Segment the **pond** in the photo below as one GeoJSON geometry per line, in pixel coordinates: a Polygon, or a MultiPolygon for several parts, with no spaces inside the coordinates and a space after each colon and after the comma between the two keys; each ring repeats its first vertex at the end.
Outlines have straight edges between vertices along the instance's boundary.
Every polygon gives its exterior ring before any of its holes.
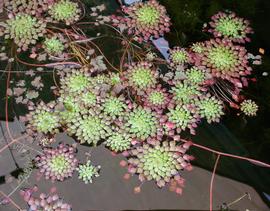
{"type": "MultiPolygon", "coordinates": [[[[46,206],[39,204],[33,205],[33,198],[37,199],[38,193],[45,192],[38,200],[49,200],[48,204],[59,202],[66,210],[70,210],[69,203],[76,210],[168,209],[187,209],[185,203],[171,205],[180,197],[192,197],[187,193],[197,189],[187,182],[191,178],[197,181],[205,179],[189,176],[189,171],[197,171],[197,167],[207,170],[210,176],[219,175],[247,184],[255,189],[269,207],[270,181],[269,157],[270,145],[270,124],[268,120],[270,104],[269,71],[270,67],[269,46],[270,30],[266,21],[270,18],[270,2],[262,0],[225,0],[208,2],[201,0],[150,0],[138,4],[124,5],[124,1],[110,0],[92,0],[72,1],[68,0],[24,1],[10,0],[0,4],[0,60],[0,116],[1,120],[0,161],[0,210],[9,210],[12,205],[34,210],[46,206]],[[63,201],[50,197],[57,189],[63,201]],[[107,196],[105,188],[111,194],[116,191],[120,196],[107,196]],[[163,199],[153,208],[155,197],[163,199]],[[72,199],[73,204],[66,199],[72,199]]],[[[229,210],[229,206],[218,204],[214,200],[214,208],[229,210]]],[[[206,205],[199,207],[203,200],[197,203],[197,208],[205,209],[209,203],[206,197],[206,205]]],[[[210,190],[210,211],[213,197],[210,190]]]]}

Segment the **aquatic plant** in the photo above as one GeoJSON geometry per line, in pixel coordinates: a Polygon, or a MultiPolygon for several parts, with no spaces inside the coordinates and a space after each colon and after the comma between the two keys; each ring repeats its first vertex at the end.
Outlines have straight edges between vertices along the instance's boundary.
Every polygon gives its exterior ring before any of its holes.
{"type": "Polygon", "coordinates": [[[72,176],[73,173],[77,166],[78,162],[78,161],[75,157],[75,150],[74,148],[67,145],[61,144],[56,148],[55,149],[49,148],[47,148],[43,149],[43,153],[42,155],[38,155],[35,160],[36,161],[36,165],[39,169],[40,173],[44,175],[46,179],[51,179],[52,181],[59,180],[57,181],[62,181],[67,178],[72,176]]]}
{"type": "Polygon", "coordinates": [[[81,164],[77,167],[76,171],[77,170],[79,175],[78,178],[82,180],[85,184],[92,183],[94,177],[99,177],[99,171],[101,167],[100,166],[96,166],[92,165],[90,160],[88,160],[85,164],[81,164]]]}
{"type": "Polygon", "coordinates": [[[189,56],[188,52],[184,49],[177,46],[175,47],[174,48],[169,50],[169,64],[172,68],[176,68],[180,65],[183,65],[189,62],[189,56]]]}
{"type": "Polygon", "coordinates": [[[91,90],[92,89],[88,89],[76,96],[75,95],[75,100],[84,107],[87,108],[92,107],[96,105],[101,101],[101,97],[100,97],[99,93],[96,92],[91,90]]]}
{"type": "Polygon", "coordinates": [[[127,86],[128,86],[139,92],[147,90],[148,88],[152,88],[156,85],[158,76],[158,72],[153,68],[151,63],[145,62],[140,62],[138,63],[134,63],[128,66],[128,69],[124,72],[122,77],[124,80],[127,86]]]}
{"type": "Polygon", "coordinates": [[[219,122],[221,116],[224,114],[223,109],[223,105],[222,101],[219,100],[209,94],[206,95],[200,98],[196,104],[198,107],[200,116],[203,118],[207,118],[206,119],[208,123],[215,122],[219,122]]]}
{"type": "Polygon", "coordinates": [[[68,26],[69,25],[79,20],[81,11],[79,7],[78,3],[70,1],[71,0],[59,0],[61,1],[56,1],[54,4],[50,5],[49,9],[49,13],[54,20],[59,21],[65,22],[68,26]]]}
{"type": "Polygon", "coordinates": [[[34,15],[34,16],[38,17],[42,15],[42,13],[46,12],[48,9],[49,4],[50,4],[55,1],[53,0],[12,0],[4,0],[3,2],[6,9],[13,14],[17,14],[21,12],[25,12],[25,13],[34,15]]]}
{"type": "Polygon", "coordinates": [[[234,45],[230,40],[224,40],[217,39],[213,40],[205,41],[205,48],[202,54],[198,54],[196,61],[196,65],[204,67],[207,70],[214,76],[212,77],[221,78],[229,81],[238,87],[241,86],[239,79],[248,75],[250,75],[252,70],[248,63],[248,58],[246,49],[243,47],[238,45],[234,45]]]}
{"type": "Polygon", "coordinates": [[[60,80],[61,88],[60,93],[67,93],[78,94],[83,91],[92,84],[89,82],[91,81],[90,76],[89,78],[90,74],[86,72],[88,71],[77,69],[71,69],[70,71],[66,73],[65,77],[62,77],[60,80]]]}
{"type": "Polygon", "coordinates": [[[106,139],[111,134],[112,130],[111,125],[110,127],[111,122],[109,117],[100,111],[102,109],[97,108],[93,109],[83,110],[67,124],[67,132],[71,135],[75,135],[80,143],[85,143],[92,144],[96,146],[98,142],[102,140],[102,139],[106,139]]]}
{"type": "Polygon", "coordinates": [[[60,55],[63,51],[65,49],[65,45],[64,44],[60,39],[55,36],[56,37],[46,38],[44,42],[44,46],[45,52],[46,50],[49,54],[56,55],[60,55]]]}
{"type": "Polygon", "coordinates": [[[128,133],[120,129],[118,131],[114,132],[109,136],[105,142],[105,145],[111,149],[111,150],[117,152],[121,152],[130,149],[131,147],[132,138],[131,137],[128,133]]]}
{"type": "Polygon", "coordinates": [[[249,99],[248,100],[244,100],[240,105],[240,109],[245,115],[250,116],[256,116],[258,109],[258,105],[253,101],[249,99]]]}
{"type": "Polygon", "coordinates": [[[4,23],[4,28],[5,39],[12,39],[17,46],[18,46],[18,51],[23,50],[23,51],[27,50],[29,45],[31,44],[35,44],[37,42],[38,38],[43,37],[46,31],[45,29],[46,25],[46,23],[42,21],[42,20],[28,14],[20,13],[13,16],[4,23]]]}
{"type": "Polygon", "coordinates": [[[109,76],[110,84],[114,85],[121,84],[121,78],[119,73],[110,73],[109,76]]]}
{"type": "Polygon", "coordinates": [[[61,124],[65,124],[72,121],[78,114],[83,108],[81,107],[79,102],[78,102],[74,96],[70,95],[66,95],[62,94],[58,99],[59,102],[63,104],[63,109],[58,111],[58,116],[59,116],[61,120],[61,124]]]}
{"type": "MultiPolygon", "coordinates": [[[[218,122],[224,114],[224,107],[228,105],[250,116],[256,115],[258,107],[252,100],[245,100],[239,105],[243,98],[241,89],[256,78],[246,78],[252,73],[249,63],[258,64],[261,57],[248,54],[246,49],[238,43],[249,41],[248,35],[252,32],[247,21],[237,17],[232,13],[220,13],[212,17],[209,32],[214,34],[214,39],[191,44],[186,48],[177,46],[167,51],[167,44],[163,39],[155,40],[169,31],[171,23],[166,11],[156,0],[140,1],[129,6],[120,3],[124,16],[105,16],[99,13],[105,9],[105,5],[86,8],[82,1],[62,0],[10,0],[5,0],[3,17],[8,20],[0,24],[0,33],[1,39],[0,60],[9,63],[3,73],[7,73],[6,94],[6,113],[8,118],[10,102],[28,104],[30,113],[25,117],[27,133],[25,136],[12,138],[11,131],[7,131],[12,140],[0,150],[2,152],[15,142],[21,147],[39,154],[33,163],[30,156],[30,162],[33,166],[27,165],[20,179],[30,175],[35,164],[46,179],[61,181],[72,176],[74,171],[78,171],[78,178],[85,183],[92,183],[94,177],[98,177],[100,166],[94,166],[89,159],[92,150],[101,143],[115,155],[119,153],[126,157],[127,161],[121,161],[119,165],[127,167],[129,172],[124,175],[124,179],[128,179],[131,174],[139,174],[140,182],[154,180],[160,188],[168,183],[175,185],[169,189],[180,194],[183,186],[180,171],[184,169],[191,170],[191,156],[185,154],[191,143],[182,138],[195,134],[195,128],[204,119],[209,123],[218,122]],[[55,135],[60,131],[74,139],[73,147],[63,144],[50,148],[57,141],[55,135]],[[75,154],[77,143],[91,148],[89,152],[78,152],[87,155],[85,163],[78,164],[75,154]],[[112,54],[108,54],[98,45],[107,46],[101,41],[104,37],[111,40],[112,54]],[[37,104],[38,96],[54,97],[55,102],[37,104]],[[116,33],[111,36],[104,36],[97,28],[101,25],[110,28],[110,33],[116,33]],[[38,144],[38,149],[20,141],[25,137],[35,140],[38,144]],[[41,74],[44,74],[49,86],[42,90],[41,74]],[[12,51],[17,44],[19,50],[29,50],[22,53],[12,51]],[[54,96],[47,96],[47,88],[51,88],[54,96]],[[93,28],[96,33],[95,37],[88,37],[93,28]],[[24,80],[16,81],[23,74],[27,75],[24,80]],[[85,21],[76,23],[82,17],[85,21]],[[35,69],[25,69],[29,67],[38,67],[35,69]],[[35,79],[26,77],[36,75],[35,79]],[[164,57],[160,57],[157,48],[164,57]],[[31,82],[31,90],[27,87],[31,82]]],[[[62,202],[58,196],[41,195],[39,199],[32,197],[28,204],[31,210],[71,210],[70,206],[62,202]]],[[[193,146],[218,154],[213,175],[214,175],[220,156],[241,157],[220,152],[194,143],[193,146]]],[[[262,54],[265,50],[259,49],[262,54]]],[[[8,128],[8,119],[5,120],[8,128]]],[[[140,186],[135,191],[139,192],[140,186]]],[[[0,2],[0,14],[2,8],[0,2]]]]}
{"type": "Polygon", "coordinates": [[[102,107],[104,113],[109,116],[113,119],[117,119],[115,118],[120,117],[127,114],[125,112],[127,105],[125,103],[125,98],[123,96],[119,97],[109,96],[111,97],[108,97],[103,100],[102,107]]]}
{"type": "Polygon", "coordinates": [[[146,91],[147,95],[143,98],[145,108],[146,107],[148,107],[157,111],[160,111],[161,109],[165,109],[168,105],[170,101],[170,97],[169,94],[165,88],[161,88],[163,87],[159,84],[156,88],[153,88],[146,91]]]}
{"type": "Polygon", "coordinates": [[[172,88],[170,91],[173,95],[173,100],[177,101],[175,102],[178,103],[185,103],[183,104],[191,103],[201,94],[199,90],[199,86],[196,84],[188,83],[184,81],[185,82],[176,82],[175,86],[173,87],[172,88]]]}
{"type": "Polygon", "coordinates": [[[146,2],[136,2],[128,7],[123,7],[123,11],[127,14],[128,18],[124,19],[125,20],[129,30],[129,34],[133,34],[137,36],[140,42],[144,40],[147,41],[152,37],[157,38],[164,35],[164,33],[171,31],[169,28],[171,24],[170,19],[167,15],[166,9],[155,0],[150,0],[146,2]]]}
{"type": "Polygon", "coordinates": [[[246,37],[253,32],[250,26],[249,25],[249,21],[246,20],[242,18],[236,16],[236,14],[232,12],[227,13],[221,12],[219,12],[210,18],[213,20],[209,23],[210,27],[207,31],[211,33],[216,37],[222,37],[227,38],[235,42],[242,43],[246,42],[246,41],[250,42],[250,38],[246,37]]]}
{"type": "Polygon", "coordinates": [[[30,135],[34,135],[35,133],[40,134],[54,134],[59,132],[60,123],[60,119],[54,109],[55,107],[55,102],[51,102],[47,104],[46,105],[43,101],[35,107],[32,106],[28,108],[33,111],[26,115],[26,119],[27,125],[26,124],[27,129],[26,129],[29,134],[30,135]]]}
{"type": "Polygon", "coordinates": [[[38,196],[40,197],[29,196],[31,197],[24,197],[25,201],[28,203],[30,211],[41,211],[39,210],[46,211],[61,211],[59,210],[66,211],[71,211],[71,205],[70,205],[66,203],[56,194],[48,194],[42,193],[38,196]]]}
{"type": "Polygon", "coordinates": [[[151,181],[149,180],[154,180],[159,187],[163,187],[166,183],[170,181],[170,179],[177,175],[179,175],[179,171],[184,169],[191,164],[189,164],[189,157],[184,154],[188,148],[180,145],[176,145],[175,141],[168,141],[170,140],[154,145],[144,143],[142,146],[138,146],[137,148],[130,151],[130,157],[128,160],[129,166],[129,170],[131,173],[135,173],[139,174],[139,179],[142,181],[146,180],[151,181]]]}
{"type": "Polygon", "coordinates": [[[197,126],[197,122],[199,121],[199,117],[197,109],[194,106],[186,104],[178,104],[173,108],[169,108],[169,112],[166,114],[168,119],[166,124],[165,125],[167,130],[170,131],[174,130],[175,129],[177,133],[180,133],[188,128],[189,129],[191,134],[195,134],[195,132],[194,128],[198,127],[197,126]]]}
{"type": "Polygon", "coordinates": [[[126,116],[125,117],[126,122],[124,123],[124,127],[126,130],[132,137],[142,141],[147,140],[151,140],[152,138],[159,139],[161,138],[162,133],[158,117],[158,114],[157,114],[149,109],[138,106],[138,107],[133,108],[133,110],[126,116]]]}
{"type": "Polygon", "coordinates": [[[197,84],[200,85],[198,84],[203,84],[204,80],[205,82],[206,76],[206,72],[203,70],[196,67],[192,67],[192,68],[186,70],[185,73],[186,79],[189,83],[197,85],[196,84],[197,84]]]}
{"type": "Polygon", "coordinates": [[[191,50],[196,53],[203,53],[204,49],[204,43],[202,42],[195,42],[197,43],[193,43],[190,48],[190,50],[191,50]]]}

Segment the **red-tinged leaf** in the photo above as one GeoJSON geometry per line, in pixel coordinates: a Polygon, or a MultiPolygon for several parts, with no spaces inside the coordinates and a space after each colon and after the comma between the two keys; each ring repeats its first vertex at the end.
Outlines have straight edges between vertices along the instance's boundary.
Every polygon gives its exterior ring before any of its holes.
{"type": "Polygon", "coordinates": [[[264,55],[265,54],[265,50],[263,48],[259,48],[259,53],[260,53],[264,55]]]}
{"type": "Polygon", "coordinates": [[[114,152],[111,152],[112,157],[113,156],[114,156],[118,155],[114,152]]]}
{"type": "Polygon", "coordinates": [[[137,194],[141,192],[141,188],[138,186],[134,188],[134,193],[137,194]]]}
{"type": "Polygon", "coordinates": [[[236,104],[232,102],[230,102],[230,107],[237,109],[239,109],[239,106],[236,104]]]}
{"type": "Polygon", "coordinates": [[[171,192],[175,192],[176,190],[176,186],[173,185],[169,187],[169,189],[171,192]]]}
{"type": "Polygon", "coordinates": [[[171,122],[167,122],[166,125],[167,128],[169,129],[173,129],[175,126],[175,124],[171,122]]]}
{"type": "Polygon", "coordinates": [[[125,160],[121,160],[119,164],[120,164],[120,166],[124,167],[128,164],[127,163],[125,160]]]}
{"type": "Polygon", "coordinates": [[[127,173],[122,177],[126,180],[130,179],[130,177],[131,175],[127,173]]]}
{"type": "Polygon", "coordinates": [[[36,53],[32,53],[32,55],[31,53],[29,57],[33,59],[34,59],[38,56],[37,55],[36,53]]]}
{"type": "Polygon", "coordinates": [[[175,192],[180,195],[182,195],[182,188],[176,188],[175,192]]]}
{"type": "Polygon", "coordinates": [[[50,193],[56,193],[57,189],[54,185],[50,190],[50,193]]]}
{"type": "Polygon", "coordinates": [[[235,101],[239,101],[239,99],[238,95],[232,94],[232,97],[235,101]]]}

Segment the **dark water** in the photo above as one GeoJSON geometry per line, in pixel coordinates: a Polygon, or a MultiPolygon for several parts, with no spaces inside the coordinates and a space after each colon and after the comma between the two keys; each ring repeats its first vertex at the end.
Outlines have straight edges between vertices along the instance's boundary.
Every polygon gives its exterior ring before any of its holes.
{"type": "MultiPolygon", "coordinates": [[[[267,71],[270,75],[270,57],[269,53],[270,45],[270,28],[267,20],[270,20],[270,1],[266,0],[221,0],[217,1],[195,0],[160,0],[161,4],[165,5],[172,19],[173,23],[172,32],[165,36],[171,46],[177,45],[186,46],[193,42],[205,40],[209,38],[207,34],[201,32],[202,25],[210,20],[212,15],[221,10],[232,10],[242,17],[249,19],[255,32],[252,38],[252,42],[247,45],[247,49],[256,56],[260,48],[264,48],[266,52],[264,56],[262,66],[254,66],[254,75],[258,83],[251,83],[248,89],[244,90],[246,96],[255,100],[259,106],[259,111],[257,116],[253,118],[238,117],[235,112],[228,108],[226,116],[222,119],[221,124],[211,124],[203,123],[198,127],[196,136],[189,137],[195,142],[220,151],[253,158],[257,159],[270,163],[270,123],[269,119],[270,115],[270,76],[263,76],[262,73],[267,71]]],[[[240,161],[235,159],[222,157],[217,170],[218,174],[226,176],[248,184],[254,187],[260,194],[264,193],[270,193],[270,170],[265,168],[256,166],[245,161],[240,161]]],[[[109,36],[97,42],[101,49],[105,49],[105,54],[115,66],[119,63],[118,55],[119,43],[113,44],[109,29],[104,29],[109,36]]],[[[193,164],[207,169],[212,170],[214,165],[215,155],[192,147],[190,154],[193,154],[196,158],[193,164]]],[[[43,75],[43,79],[46,86],[41,94],[40,98],[48,100],[54,99],[49,88],[52,84],[52,74],[43,75]]],[[[118,5],[113,0],[101,1],[86,0],[85,3],[90,6],[105,2],[109,9],[108,13],[115,11],[118,5]]],[[[0,74],[0,108],[4,106],[5,87],[6,75],[0,74]]],[[[10,99],[10,108],[16,112],[10,112],[10,120],[15,114],[19,115],[25,113],[25,109],[21,106],[16,106],[14,102],[10,99]]],[[[95,29],[89,27],[88,34],[95,33],[95,29]]],[[[26,71],[26,67],[21,65],[16,68],[26,71]]],[[[1,108],[0,116],[4,118],[3,110],[1,108]]],[[[22,78],[17,74],[13,74],[13,77],[22,78]]]]}

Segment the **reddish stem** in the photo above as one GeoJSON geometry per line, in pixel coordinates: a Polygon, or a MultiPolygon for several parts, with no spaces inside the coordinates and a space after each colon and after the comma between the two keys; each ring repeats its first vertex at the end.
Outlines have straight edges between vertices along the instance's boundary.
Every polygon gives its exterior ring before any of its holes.
{"type": "Polygon", "coordinates": [[[217,167],[220,157],[220,155],[219,153],[215,162],[214,168],[212,174],[210,185],[210,211],[214,210],[213,209],[213,185],[215,174],[217,167]]]}
{"type": "MultiPolygon", "coordinates": [[[[265,167],[270,168],[270,164],[262,162],[262,161],[257,160],[250,158],[239,156],[227,153],[225,153],[209,148],[192,142],[192,146],[194,146],[205,150],[213,153],[222,155],[228,157],[237,158],[235,159],[245,160],[258,165],[265,167]]],[[[185,142],[189,142],[186,140],[181,139],[181,141],[185,142]]]]}
{"type": "Polygon", "coordinates": [[[4,192],[0,191],[1,196],[2,195],[7,199],[8,199],[13,206],[17,208],[16,209],[21,211],[22,210],[20,206],[15,203],[11,198],[7,196],[4,192]]]}

